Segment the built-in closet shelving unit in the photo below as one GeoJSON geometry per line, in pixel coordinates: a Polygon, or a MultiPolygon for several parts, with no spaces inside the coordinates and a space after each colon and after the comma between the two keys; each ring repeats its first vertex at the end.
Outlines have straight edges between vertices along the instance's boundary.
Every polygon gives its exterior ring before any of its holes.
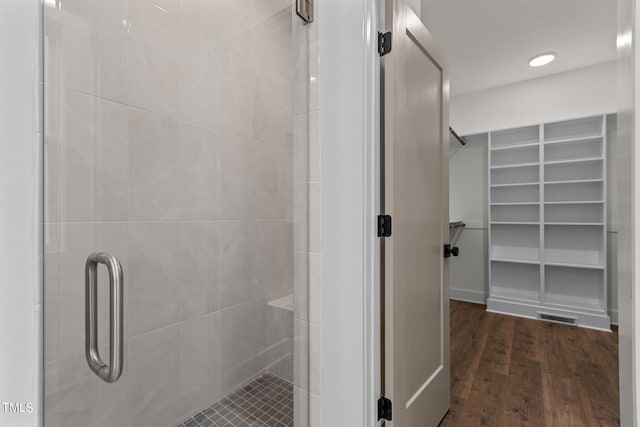
{"type": "Polygon", "coordinates": [[[489,311],[569,323],[592,328],[610,330],[610,319],[607,312],[606,261],[606,116],[587,118],[525,127],[489,133],[489,217],[490,295],[486,306],[489,311]]]}

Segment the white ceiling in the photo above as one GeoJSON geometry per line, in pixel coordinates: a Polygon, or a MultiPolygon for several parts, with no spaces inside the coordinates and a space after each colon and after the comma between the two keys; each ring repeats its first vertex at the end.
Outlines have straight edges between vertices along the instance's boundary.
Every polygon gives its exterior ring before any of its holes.
{"type": "Polygon", "coordinates": [[[451,69],[452,95],[458,95],[583,67],[616,59],[616,23],[617,13],[615,0],[421,0],[422,19],[448,53],[451,69]],[[557,59],[550,65],[534,68],[528,66],[529,59],[537,54],[549,51],[557,51],[557,59]]]}

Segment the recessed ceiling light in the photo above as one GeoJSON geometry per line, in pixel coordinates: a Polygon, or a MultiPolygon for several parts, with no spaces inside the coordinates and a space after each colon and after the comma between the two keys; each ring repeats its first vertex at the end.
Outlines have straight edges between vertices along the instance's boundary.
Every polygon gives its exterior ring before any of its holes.
{"type": "Polygon", "coordinates": [[[556,55],[556,54],[552,52],[548,52],[543,54],[537,55],[531,59],[530,58],[529,65],[532,67],[538,67],[546,65],[550,63],[555,59],[556,55]]]}

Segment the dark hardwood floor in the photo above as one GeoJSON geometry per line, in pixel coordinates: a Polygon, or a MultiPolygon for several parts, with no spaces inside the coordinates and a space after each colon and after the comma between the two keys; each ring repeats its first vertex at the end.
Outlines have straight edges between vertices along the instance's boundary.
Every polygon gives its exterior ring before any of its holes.
{"type": "Polygon", "coordinates": [[[613,333],[601,332],[569,326],[490,313],[481,305],[451,301],[451,409],[440,425],[449,427],[500,426],[551,426],[555,427],[586,426],[619,426],[618,343],[617,329],[613,333]]]}

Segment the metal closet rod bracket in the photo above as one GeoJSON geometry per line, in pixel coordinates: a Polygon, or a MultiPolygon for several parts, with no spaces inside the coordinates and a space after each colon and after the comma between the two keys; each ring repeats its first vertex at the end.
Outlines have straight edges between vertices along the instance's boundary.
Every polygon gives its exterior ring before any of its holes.
{"type": "Polygon", "coordinates": [[[455,137],[458,142],[464,146],[468,145],[467,144],[465,140],[457,134],[457,133],[450,125],[449,129],[450,133],[455,137]]]}

